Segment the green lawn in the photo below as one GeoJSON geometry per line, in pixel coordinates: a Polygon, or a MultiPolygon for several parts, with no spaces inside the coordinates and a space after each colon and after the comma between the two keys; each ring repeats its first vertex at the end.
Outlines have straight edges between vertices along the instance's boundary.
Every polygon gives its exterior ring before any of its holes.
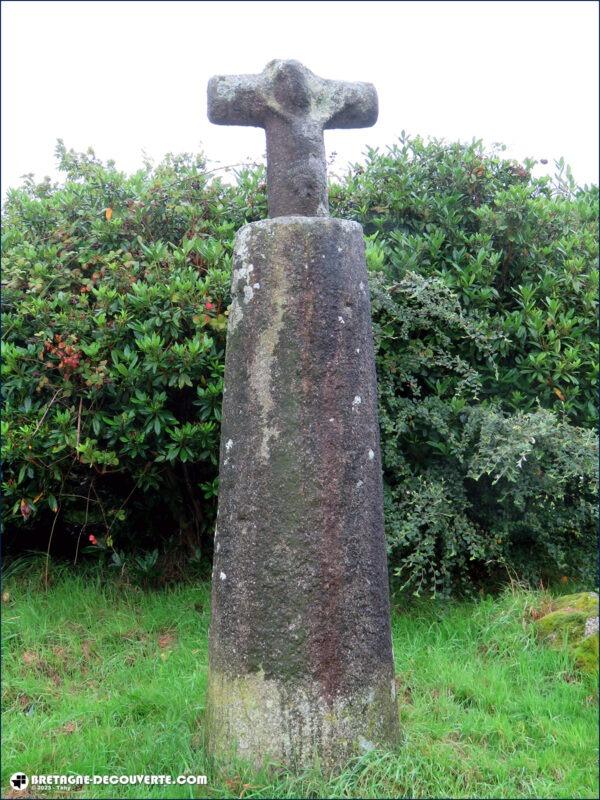
{"type": "Polygon", "coordinates": [[[93,572],[76,575],[53,566],[50,589],[42,588],[39,564],[26,573],[5,579],[3,602],[3,724],[2,797],[8,794],[8,777],[14,772],[53,774],[207,774],[207,787],[98,787],[76,792],[40,792],[38,796],[162,798],[189,797],[391,797],[597,798],[598,703],[596,679],[576,674],[565,653],[554,652],[535,642],[528,620],[528,610],[544,602],[541,594],[514,590],[495,600],[446,604],[430,602],[394,606],[393,630],[399,700],[404,742],[397,752],[372,752],[351,764],[341,776],[327,779],[314,770],[298,776],[258,774],[242,767],[222,769],[208,761],[203,750],[202,721],[207,664],[207,630],[209,622],[209,587],[206,583],[153,592],[122,586],[93,572]]]}

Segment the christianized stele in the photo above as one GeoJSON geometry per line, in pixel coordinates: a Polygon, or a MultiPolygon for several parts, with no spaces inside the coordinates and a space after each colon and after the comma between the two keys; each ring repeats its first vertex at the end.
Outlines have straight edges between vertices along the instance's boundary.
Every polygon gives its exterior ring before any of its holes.
{"type": "Polygon", "coordinates": [[[209,118],[219,124],[260,126],[266,130],[269,218],[245,225],[237,233],[234,249],[222,412],[218,513],[214,547],[206,727],[209,751],[221,761],[233,753],[255,765],[279,763],[296,770],[317,761],[321,767],[336,768],[372,748],[394,746],[399,735],[392,651],[375,365],[363,230],[358,222],[329,217],[323,130],[373,125],[377,116],[377,95],[372,84],[322,80],[296,61],[271,61],[260,75],[221,76],[211,79],[208,92],[209,118]]]}

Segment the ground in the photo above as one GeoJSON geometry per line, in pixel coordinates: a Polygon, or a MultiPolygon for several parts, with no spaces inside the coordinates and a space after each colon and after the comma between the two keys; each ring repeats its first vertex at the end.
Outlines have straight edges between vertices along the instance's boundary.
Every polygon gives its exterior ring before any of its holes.
{"type": "MultiPolygon", "coordinates": [[[[315,770],[299,775],[254,773],[240,765],[225,770],[207,760],[203,747],[203,719],[210,595],[207,583],[146,592],[91,573],[84,575],[53,568],[50,588],[44,589],[38,567],[7,577],[3,587],[3,637],[4,641],[2,797],[9,796],[8,778],[15,772],[51,774],[207,774],[207,787],[100,787],[70,796],[139,798],[232,797],[472,797],[597,798],[598,697],[596,677],[578,671],[566,647],[554,651],[536,637],[533,621],[548,599],[547,593],[507,590],[501,597],[456,603],[394,599],[393,632],[400,714],[405,740],[395,753],[372,752],[353,762],[343,774],[329,779],[315,770]]],[[[69,796],[48,791],[37,796],[69,796]]]]}

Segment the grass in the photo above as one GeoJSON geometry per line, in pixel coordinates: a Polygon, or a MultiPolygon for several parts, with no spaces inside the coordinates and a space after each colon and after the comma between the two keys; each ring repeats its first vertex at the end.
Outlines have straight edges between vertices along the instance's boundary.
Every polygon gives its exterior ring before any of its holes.
{"type": "MultiPolygon", "coordinates": [[[[7,797],[9,776],[16,771],[41,774],[207,774],[207,787],[92,786],[70,797],[169,798],[205,797],[316,798],[368,797],[597,798],[598,701],[596,679],[576,674],[565,652],[554,652],[537,643],[527,621],[529,609],[544,602],[543,594],[515,590],[493,600],[445,604],[430,602],[394,605],[393,632],[400,711],[405,740],[397,752],[372,752],[350,764],[344,774],[327,778],[314,769],[296,777],[285,773],[255,773],[241,765],[226,770],[208,760],[203,749],[202,720],[207,666],[207,633],[210,612],[208,583],[148,593],[101,578],[97,573],[76,574],[53,567],[51,587],[43,589],[39,565],[5,580],[3,602],[3,724],[2,796],[7,797]]],[[[37,796],[69,796],[67,792],[52,791],[37,796]]]]}

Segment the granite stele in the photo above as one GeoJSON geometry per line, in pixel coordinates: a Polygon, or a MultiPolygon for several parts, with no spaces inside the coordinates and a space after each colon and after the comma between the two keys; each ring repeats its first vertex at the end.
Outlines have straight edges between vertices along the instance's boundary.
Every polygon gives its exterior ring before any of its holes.
{"type": "Polygon", "coordinates": [[[375,368],[363,234],[359,223],[329,218],[323,129],[373,126],[377,117],[377,96],[373,85],[320,79],[296,61],[271,61],[260,75],[216,76],[208,86],[208,115],[213,124],[262,126],[266,131],[269,219],[245,225],[236,236],[227,344],[220,460],[220,494],[215,545],[206,726],[210,752],[220,758],[234,754],[255,764],[276,763],[297,769],[317,761],[329,769],[341,766],[349,757],[397,742],[398,726],[391,642],[375,368]]]}

